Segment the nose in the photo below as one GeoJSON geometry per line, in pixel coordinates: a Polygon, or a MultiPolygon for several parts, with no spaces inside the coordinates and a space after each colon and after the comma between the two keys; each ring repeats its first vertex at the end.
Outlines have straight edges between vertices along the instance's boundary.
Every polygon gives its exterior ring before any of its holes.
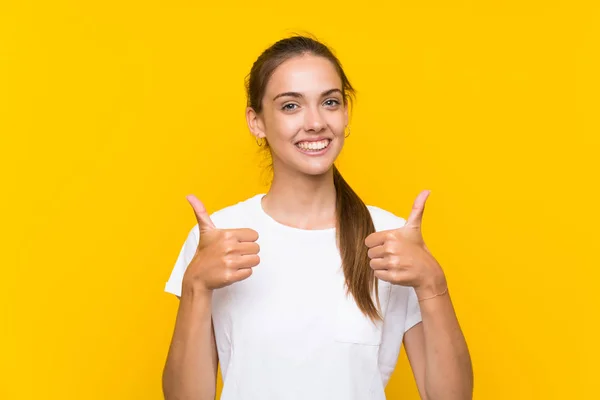
{"type": "Polygon", "coordinates": [[[318,132],[324,128],[325,124],[324,120],[321,114],[318,109],[311,108],[307,108],[305,115],[305,131],[309,131],[318,132]]]}

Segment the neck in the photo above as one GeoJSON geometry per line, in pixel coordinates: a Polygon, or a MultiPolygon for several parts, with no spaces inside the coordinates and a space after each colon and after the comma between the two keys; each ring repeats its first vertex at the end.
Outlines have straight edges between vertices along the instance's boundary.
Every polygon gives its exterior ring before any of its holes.
{"type": "Polygon", "coordinates": [[[336,193],[333,181],[333,167],[323,175],[315,176],[300,174],[291,174],[281,171],[275,174],[270,189],[262,201],[263,210],[280,223],[300,229],[325,229],[335,227],[335,217],[336,193]]]}

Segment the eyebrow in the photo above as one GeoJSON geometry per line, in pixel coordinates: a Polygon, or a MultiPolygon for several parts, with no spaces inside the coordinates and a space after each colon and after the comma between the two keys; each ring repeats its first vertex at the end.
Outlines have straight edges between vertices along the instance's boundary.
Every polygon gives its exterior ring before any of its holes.
{"type": "MultiPolygon", "coordinates": [[[[297,98],[301,98],[304,96],[300,93],[296,92],[285,92],[277,95],[273,98],[273,101],[281,97],[285,97],[285,96],[297,98]]],[[[330,89],[321,93],[321,97],[327,96],[337,92],[337,93],[342,94],[343,94],[341,90],[337,88],[333,88],[335,89],[330,89]]]]}

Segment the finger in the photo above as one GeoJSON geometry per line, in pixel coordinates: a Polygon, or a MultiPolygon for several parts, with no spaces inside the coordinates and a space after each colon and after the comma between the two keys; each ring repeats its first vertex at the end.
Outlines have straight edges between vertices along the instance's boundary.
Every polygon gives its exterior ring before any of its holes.
{"type": "Polygon", "coordinates": [[[391,282],[392,282],[392,276],[393,276],[391,272],[387,270],[375,270],[374,272],[374,276],[379,279],[384,281],[391,282]]]}
{"type": "Polygon", "coordinates": [[[240,228],[236,229],[231,230],[234,234],[238,241],[243,242],[254,242],[259,239],[257,238],[259,237],[258,232],[252,229],[246,228],[240,228]]]}
{"type": "Polygon", "coordinates": [[[216,229],[216,228],[209,215],[205,207],[201,201],[193,195],[187,195],[186,198],[192,207],[194,211],[199,228],[200,232],[204,232],[216,229]]]}
{"type": "Polygon", "coordinates": [[[231,276],[231,280],[235,282],[238,282],[243,280],[246,279],[252,275],[253,271],[250,267],[245,269],[239,269],[233,272],[231,276]]]}
{"type": "Polygon", "coordinates": [[[387,270],[389,265],[389,264],[385,258],[376,258],[370,260],[370,267],[375,270],[387,270]]]}
{"type": "Polygon", "coordinates": [[[382,258],[385,256],[386,252],[383,245],[373,247],[368,250],[368,257],[371,259],[382,258]]]}
{"type": "Polygon", "coordinates": [[[385,231],[381,231],[379,232],[375,232],[367,236],[365,240],[365,245],[369,248],[371,248],[382,245],[385,241],[386,236],[386,232],[385,231]]]}
{"type": "Polygon", "coordinates": [[[423,215],[426,201],[430,193],[430,190],[424,190],[418,195],[413,204],[413,206],[406,225],[415,228],[421,228],[423,215]]]}
{"type": "Polygon", "coordinates": [[[410,286],[410,282],[413,280],[411,276],[405,272],[393,269],[380,269],[374,271],[374,276],[382,280],[396,284],[406,286],[406,285],[410,286]]]}
{"type": "Polygon", "coordinates": [[[234,250],[233,252],[234,254],[245,255],[253,255],[258,254],[260,250],[260,246],[255,242],[241,242],[236,245],[234,250]]]}
{"type": "Polygon", "coordinates": [[[250,269],[259,265],[260,261],[260,257],[256,254],[252,254],[250,255],[245,255],[239,256],[238,261],[236,264],[237,269],[250,269]]]}

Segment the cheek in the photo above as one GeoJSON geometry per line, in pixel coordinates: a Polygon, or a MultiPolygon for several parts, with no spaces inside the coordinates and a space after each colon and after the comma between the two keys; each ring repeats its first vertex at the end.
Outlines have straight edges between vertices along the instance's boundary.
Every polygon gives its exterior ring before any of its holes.
{"type": "Polygon", "coordinates": [[[279,116],[273,117],[266,123],[266,134],[272,138],[272,140],[286,140],[292,138],[302,127],[301,121],[299,118],[292,116],[279,116]]]}
{"type": "Polygon", "coordinates": [[[343,135],[344,133],[346,124],[345,123],[345,118],[343,114],[344,113],[337,113],[331,117],[328,124],[335,135],[343,135]]]}

